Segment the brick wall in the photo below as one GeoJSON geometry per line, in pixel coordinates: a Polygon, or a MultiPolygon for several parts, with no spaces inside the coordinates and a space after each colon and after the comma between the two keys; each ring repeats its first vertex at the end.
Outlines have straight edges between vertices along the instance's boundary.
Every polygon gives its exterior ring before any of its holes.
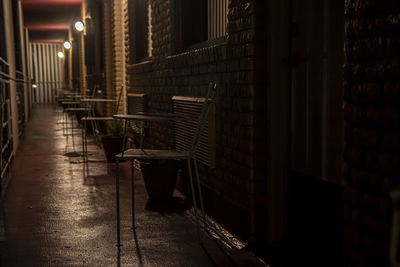
{"type": "MultiPolygon", "coordinates": [[[[200,166],[202,182],[207,193],[206,206],[209,213],[226,226],[247,240],[254,241],[256,221],[260,221],[265,216],[257,216],[256,206],[265,207],[265,205],[255,205],[264,202],[265,177],[256,168],[266,165],[255,163],[254,156],[261,151],[263,142],[256,148],[253,142],[263,136],[262,129],[257,131],[261,118],[254,113],[264,106],[261,100],[256,101],[256,96],[262,96],[263,85],[257,82],[256,67],[256,59],[263,60],[262,55],[256,53],[257,30],[255,26],[255,0],[231,0],[229,4],[228,24],[227,28],[228,34],[226,42],[183,53],[178,52],[175,37],[174,21],[179,15],[175,5],[178,1],[152,0],[153,56],[151,60],[131,65],[128,69],[131,79],[130,92],[147,94],[148,98],[147,108],[151,112],[171,112],[171,97],[175,95],[204,96],[208,83],[215,80],[218,84],[216,112],[217,160],[215,169],[210,169],[205,166],[200,166]]],[[[164,126],[154,127],[146,138],[147,146],[160,147],[168,147],[173,145],[173,132],[164,126]]],[[[265,228],[265,222],[260,222],[260,226],[265,228]]]]}
{"type": "Polygon", "coordinates": [[[390,191],[400,186],[399,172],[400,168],[400,122],[399,118],[400,84],[400,2],[393,0],[381,1],[375,0],[369,1],[347,0],[345,15],[346,29],[344,79],[344,91],[345,141],[346,145],[344,154],[346,183],[344,197],[345,205],[344,209],[345,227],[345,260],[348,265],[355,266],[388,266],[389,244],[392,206],[389,196],[390,191]]]}

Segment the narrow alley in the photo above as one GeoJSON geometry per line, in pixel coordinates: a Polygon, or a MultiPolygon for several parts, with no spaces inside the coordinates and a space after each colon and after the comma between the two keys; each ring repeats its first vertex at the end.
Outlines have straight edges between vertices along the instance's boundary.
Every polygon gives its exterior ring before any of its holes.
{"type": "MultiPolygon", "coordinates": [[[[84,173],[84,165],[80,156],[81,146],[80,129],[75,129],[75,147],[70,136],[68,144],[63,133],[61,110],[49,105],[42,105],[34,110],[25,135],[11,169],[10,180],[0,216],[2,229],[0,238],[1,266],[212,266],[217,263],[221,266],[239,266],[240,263],[232,263],[210,238],[203,234],[202,239],[209,255],[206,254],[198,242],[195,225],[191,215],[186,211],[189,207],[182,197],[175,197],[176,203],[165,211],[149,211],[145,210],[147,198],[141,177],[136,174],[135,185],[136,207],[136,233],[131,232],[130,189],[129,165],[122,164],[121,190],[122,238],[123,245],[119,254],[116,245],[115,195],[115,164],[106,164],[103,152],[92,138],[89,142],[90,174],[84,173]]],[[[256,259],[247,254],[235,252],[237,256],[253,263],[256,259]]]]}

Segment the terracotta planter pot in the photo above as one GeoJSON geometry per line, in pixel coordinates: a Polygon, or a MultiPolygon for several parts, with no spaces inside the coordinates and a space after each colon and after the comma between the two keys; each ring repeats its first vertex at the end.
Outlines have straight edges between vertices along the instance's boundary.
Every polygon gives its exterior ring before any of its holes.
{"type": "Polygon", "coordinates": [[[175,188],[178,168],[180,163],[176,160],[154,160],[149,162],[141,162],[140,166],[145,185],[146,190],[148,194],[149,201],[167,200],[172,198],[173,192],[175,188]]]}
{"type": "Polygon", "coordinates": [[[122,151],[123,139],[122,137],[104,136],[103,136],[101,140],[102,140],[103,148],[104,151],[107,159],[107,162],[111,163],[115,162],[115,160],[114,156],[122,151]]]}

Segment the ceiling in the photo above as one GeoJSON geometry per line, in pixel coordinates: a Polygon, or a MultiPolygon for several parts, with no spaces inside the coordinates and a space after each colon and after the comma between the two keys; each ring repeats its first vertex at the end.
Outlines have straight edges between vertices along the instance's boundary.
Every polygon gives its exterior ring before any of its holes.
{"type": "Polygon", "coordinates": [[[82,0],[21,0],[23,9],[24,19],[24,25],[29,29],[29,38],[31,42],[60,43],[68,39],[68,31],[74,21],[80,19],[82,0]]]}

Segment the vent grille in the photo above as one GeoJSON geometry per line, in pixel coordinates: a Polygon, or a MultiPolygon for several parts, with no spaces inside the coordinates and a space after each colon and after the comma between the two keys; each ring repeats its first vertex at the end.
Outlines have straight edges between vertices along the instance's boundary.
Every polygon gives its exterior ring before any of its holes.
{"type": "MultiPolygon", "coordinates": [[[[196,159],[201,162],[210,167],[215,169],[215,160],[216,156],[215,147],[215,110],[214,105],[212,102],[209,107],[209,114],[200,137],[196,153],[196,159]]],[[[190,150],[192,140],[197,128],[198,122],[195,120],[192,121],[184,120],[175,122],[174,127],[175,146],[177,150],[184,151],[190,150]]],[[[198,117],[200,114],[202,106],[206,98],[175,96],[172,98],[174,113],[182,115],[198,117]]]]}

